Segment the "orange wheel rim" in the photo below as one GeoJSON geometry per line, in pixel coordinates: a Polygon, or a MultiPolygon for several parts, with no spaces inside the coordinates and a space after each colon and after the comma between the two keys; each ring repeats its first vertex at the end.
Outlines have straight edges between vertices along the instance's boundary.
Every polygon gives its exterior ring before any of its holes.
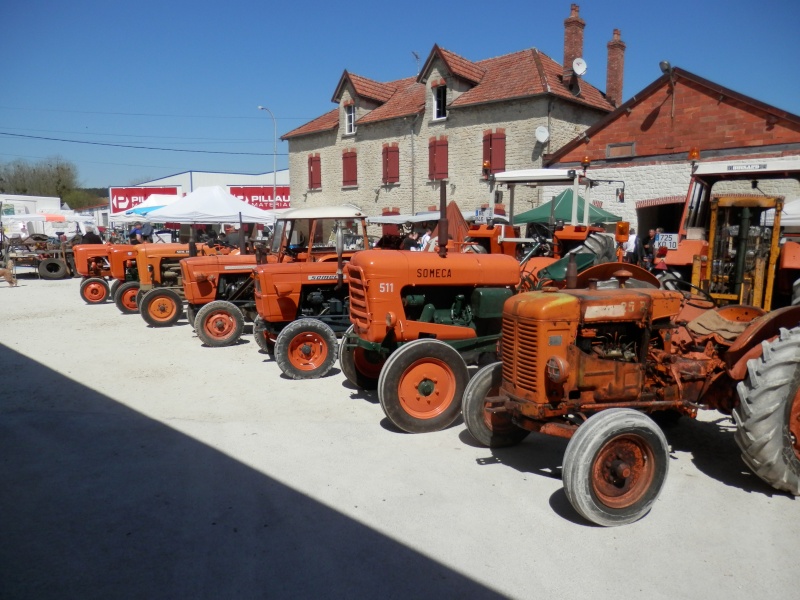
{"type": "Polygon", "coordinates": [[[639,435],[627,434],[610,440],[598,453],[592,466],[592,490],[599,501],[610,508],[619,509],[631,506],[644,498],[654,479],[656,465],[654,453],[647,442],[639,435]]]}
{"type": "Polygon", "coordinates": [[[98,301],[103,300],[106,296],[106,291],[104,286],[98,283],[91,283],[85,287],[84,291],[86,298],[92,301],[98,301]]]}
{"type": "Polygon", "coordinates": [[[373,360],[369,352],[360,347],[356,347],[353,351],[353,362],[358,372],[369,378],[376,379],[380,376],[381,369],[385,361],[385,360],[379,358],[377,362],[373,360]]]}
{"type": "Polygon", "coordinates": [[[159,297],[149,304],[148,312],[153,319],[157,321],[168,321],[176,315],[177,309],[175,302],[168,298],[164,297],[159,297]]]}
{"type": "Polygon", "coordinates": [[[226,337],[232,333],[236,327],[236,322],[226,311],[218,311],[211,313],[205,321],[203,325],[205,332],[211,337],[221,339],[226,337]]]}
{"type": "Polygon", "coordinates": [[[125,291],[122,295],[122,299],[121,301],[124,307],[131,310],[136,310],[138,306],[136,301],[136,297],[138,290],[134,288],[125,291]]]}
{"type": "Polygon", "coordinates": [[[417,419],[429,419],[434,418],[445,411],[453,403],[456,387],[456,378],[450,367],[444,362],[438,359],[428,358],[415,362],[406,369],[401,376],[398,386],[399,400],[405,412],[417,419]]]}
{"type": "Polygon", "coordinates": [[[328,347],[324,338],[313,332],[304,332],[294,337],[291,341],[288,348],[288,357],[290,362],[296,369],[304,371],[311,371],[320,367],[325,361],[328,355],[328,347]]]}

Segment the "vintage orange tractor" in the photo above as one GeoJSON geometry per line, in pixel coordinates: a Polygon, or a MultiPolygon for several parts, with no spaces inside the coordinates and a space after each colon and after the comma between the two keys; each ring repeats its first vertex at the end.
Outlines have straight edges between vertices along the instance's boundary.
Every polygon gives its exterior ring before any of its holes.
{"type": "Polygon", "coordinates": [[[344,264],[358,251],[368,247],[369,242],[366,233],[366,215],[353,206],[292,209],[284,213],[276,223],[268,262],[255,268],[255,301],[257,316],[254,325],[254,336],[260,349],[274,352],[275,359],[284,374],[295,379],[320,377],[329,371],[336,359],[337,335],[349,327],[347,280],[343,272],[344,264]]]}
{"type": "Polygon", "coordinates": [[[183,292],[186,302],[187,317],[202,342],[207,346],[216,347],[228,346],[237,342],[241,337],[244,327],[245,321],[253,322],[257,316],[255,307],[254,286],[254,270],[257,265],[257,254],[221,254],[181,259],[180,263],[182,276],[183,292]]]}
{"type": "Polygon", "coordinates": [[[778,489],[800,494],[800,354],[800,307],[788,307],[769,313],[758,307],[738,305],[716,307],[712,298],[702,290],[680,291],[660,289],[649,283],[631,279],[628,265],[617,265],[617,271],[588,281],[589,273],[579,275],[573,289],[550,288],[518,294],[504,303],[500,360],[477,371],[464,392],[463,415],[468,430],[477,441],[489,447],[511,446],[523,440],[531,431],[570,438],[564,458],[562,476],[567,497],[574,508],[588,520],[607,527],[636,521],[649,511],[658,496],[668,472],[668,445],[660,428],[647,414],[696,416],[698,409],[714,409],[733,416],[737,429],[736,438],[746,462],[757,475],[778,489]]]}
{"type": "MultiPolygon", "coordinates": [[[[542,256],[526,257],[522,268],[510,246],[487,246],[484,252],[448,252],[440,246],[439,253],[375,250],[358,253],[346,267],[350,287],[350,314],[353,325],[343,337],[339,352],[340,367],[350,383],[365,389],[377,389],[382,408],[391,422],[402,430],[415,433],[439,430],[451,424],[460,415],[462,395],[469,377],[467,365],[494,361],[501,330],[500,319],[503,303],[521,288],[521,268],[528,286],[536,286],[540,278],[557,279],[566,277],[567,257],[542,256]]],[[[581,233],[585,244],[575,244],[570,253],[576,271],[614,258],[614,238],[595,228],[584,227],[581,233]]],[[[525,172],[525,181],[551,185],[577,184],[582,175],[574,171],[533,170],[525,172]]],[[[448,221],[446,215],[444,192],[447,186],[441,185],[440,200],[440,240],[447,238],[448,221]]],[[[532,245],[533,254],[542,244],[551,245],[552,239],[539,238],[508,240],[532,245]]]]}
{"type": "Polygon", "coordinates": [[[88,304],[98,304],[107,301],[111,295],[108,281],[111,277],[109,255],[111,246],[104,244],[83,244],[72,247],[76,272],[82,277],[80,288],[81,298],[88,304]]]}
{"type": "MultiPolygon", "coordinates": [[[[171,326],[183,316],[183,284],[182,286],[180,260],[189,257],[191,252],[190,244],[170,243],[145,243],[136,246],[136,260],[139,279],[136,300],[140,315],[148,324],[154,327],[171,326]]],[[[213,255],[229,251],[203,243],[195,243],[197,256],[213,255]]]]}
{"type": "Polygon", "coordinates": [[[800,190],[800,157],[749,160],[747,161],[712,161],[695,164],[680,224],[675,232],[660,234],[658,243],[668,244],[664,259],[669,279],[676,278],[706,291],[719,303],[737,303],[754,305],[765,309],[800,303],[800,242],[782,240],[781,219],[785,195],[797,195],[800,190]]]}
{"type": "Polygon", "coordinates": [[[119,310],[124,314],[132,314],[138,312],[138,308],[136,300],[139,289],[138,269],[136,261],[136,246],[128,244],[115,244],[110,246],[108,258],[110,267],[110,274],[113,281],[110,287],[110,296],[119,310]]]}

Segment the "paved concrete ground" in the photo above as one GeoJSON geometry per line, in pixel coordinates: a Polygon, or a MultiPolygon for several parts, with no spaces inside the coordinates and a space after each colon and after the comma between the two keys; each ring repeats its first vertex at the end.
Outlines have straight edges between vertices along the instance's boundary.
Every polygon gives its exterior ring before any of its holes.
{"type": "Polygon", "coordinates": [[[234,348],[203,348],[186,322],[167,329],[150,329],[138,315],[122,316],[113,305],[87,306],[78,295],[79,280],[47,281],[23,277],[18,288],[0,287],[0,593],[2,598],[590,598],[788,598],[797,596],[796,560],[800,546],[800,502],[776,492],[749,473],[739,458],[729,421],[714,412],[667,433],[673,451],[668,482],[652,513],[633,525],[607,529],[589,525],[573,512],[563,491],[559,472],[566,441],[533,435],[518,447],[493,452],[475,445],[461,422],[439,434],[407,435],[388,426],[375,395],[352,389],[338,370],[317,381],[289,381],[250,339],[234,348]]]}

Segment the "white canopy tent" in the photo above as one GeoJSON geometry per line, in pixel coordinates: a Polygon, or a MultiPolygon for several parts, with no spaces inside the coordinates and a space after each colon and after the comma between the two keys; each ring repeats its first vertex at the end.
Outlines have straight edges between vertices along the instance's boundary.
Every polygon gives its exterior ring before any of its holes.
{"type": "Polygon", "coordinates": [[[220,186],[198,188],[192,192],[169,205],[153,210],[139,220],[145,219],[151,222],[163,223],[168,222],[191,224],[201,223],[208,224],[236,223],[240,221],[249,223],[270,224],[274,223],[273,211],[265,211],[249,204],[230,194],[220,186]]]}
{"type": "MultiPolygon", "coordinates": [[[[800,227],[800,199],[794,199],[785,202],[781,215],[781,219],[780,223],[781,227],[800,227]]],[[[770,227],[774,221],[774,209],[769,209],[764,216],[765,221],[763,224],[770,227]]]]}

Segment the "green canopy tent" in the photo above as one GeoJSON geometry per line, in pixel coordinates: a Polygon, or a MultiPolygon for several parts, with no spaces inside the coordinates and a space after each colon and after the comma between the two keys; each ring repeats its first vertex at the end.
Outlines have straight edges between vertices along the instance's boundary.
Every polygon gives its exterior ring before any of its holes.
{"type": "MultiPolygon", "coordinates": [[[[513,221],[515,225],[531,223],[550,223],[551,211],[554,221],[570,222],[572,218],[572,209],[573,189],[565,189],[557,195],[554,199],[535,208],[513,216],[513,221]]],[[[589,209],[589,223],[612,223],[622,221],[621,217],[590,204],[589,209]]],[[[578,195],[578,219],[583,219],[585,199],[578,195]]]]}

